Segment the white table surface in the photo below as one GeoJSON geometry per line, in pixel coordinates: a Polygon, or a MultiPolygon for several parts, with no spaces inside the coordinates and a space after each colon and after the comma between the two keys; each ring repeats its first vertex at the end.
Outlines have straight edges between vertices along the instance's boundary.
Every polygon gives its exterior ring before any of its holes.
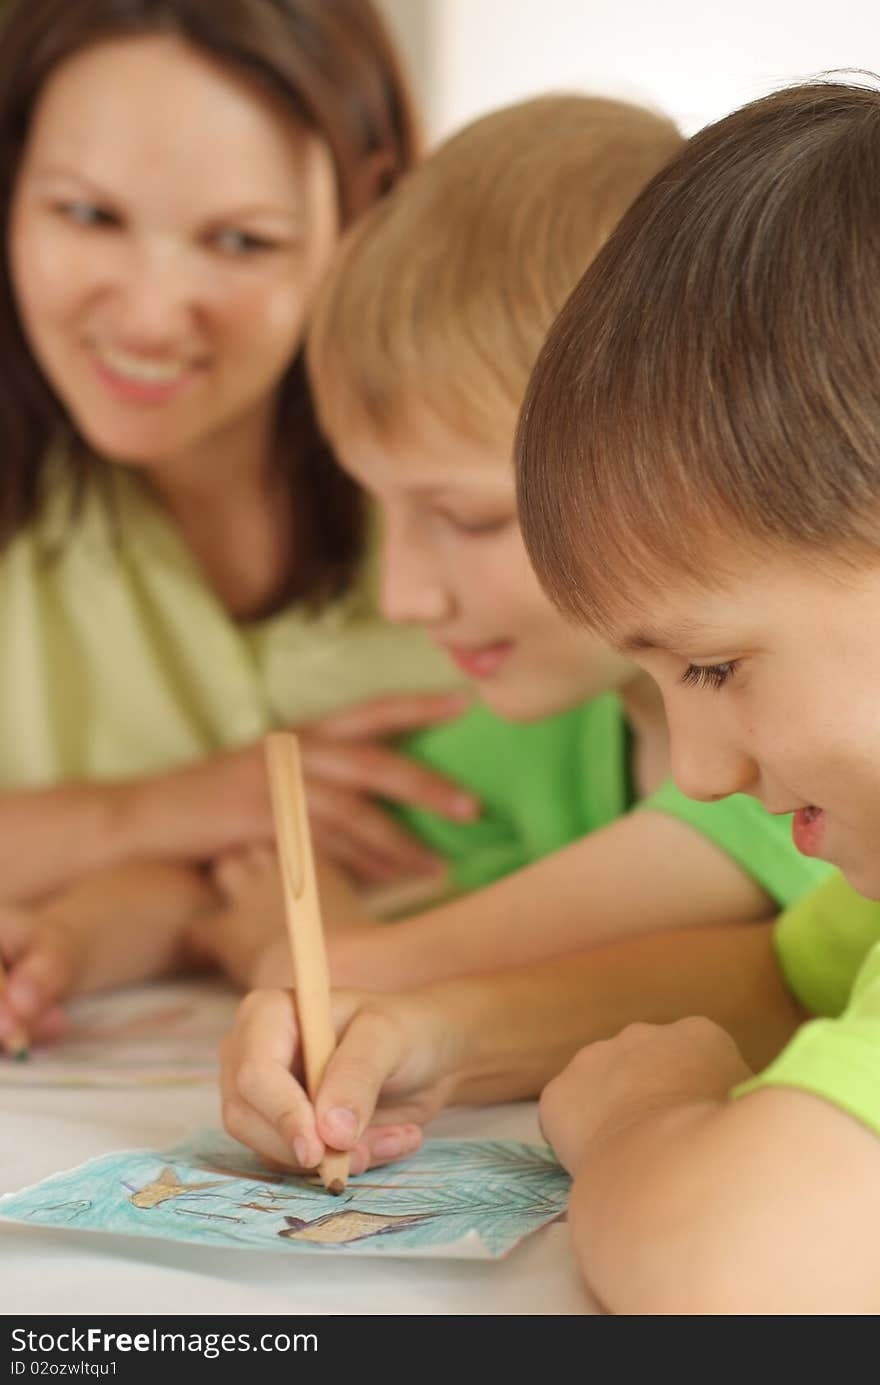
{"type": "MultiPolygon", "coordinates": [[[[309,1257],[296,1262],[258,1251],[222,1250],[40,1227],[22,1228],[0,1224],[0,1269],[4,1315],[27,1314],[414,1314],[485,1315],[590,1314],[598,1311],[580,1282],[565,1225],[552,1225],[527,1238],[502,1261],[487,1263],[390,1259],[320,1262],[309,1257]]],[[[90,1158],[120,1149],[171,1146],[193,1129],[219,1125],[219,1103],[214,1085],[160,1089],[0,1089],[0,1192],[11,1192],[90,1158]]],[[[534,1103],[445,1112],[429,1131],[438,1136],[540,1140],[534,1103]]]]}

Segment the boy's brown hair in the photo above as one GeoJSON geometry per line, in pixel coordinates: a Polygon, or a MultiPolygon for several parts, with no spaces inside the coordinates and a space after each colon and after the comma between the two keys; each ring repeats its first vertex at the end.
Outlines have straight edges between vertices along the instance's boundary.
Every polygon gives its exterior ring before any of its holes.
{"type": "Polygon", "coordinates": [[[410,403],[425,405],[454,427],[481,441],[497,441],[513,424],[544,335],[586,265],[646,180],[681,147],[681,136],[667,118],[626,103],[574,94],[535,99],[491,114],[471,124],[407,176],[354,233],[318,300],[308,346],[308,360],[319,413],[331,436],[353,423],[385,438],[405,424],[410,403]]]}
{"type": "Polygon", "coordinates": [[[655,591],[668,573],[706,587],[723,578],[724,548],[809,550],[813,560],[853,559],[880,550],[880,92],[868,86],[823,80],[791,88],[750,104],[697,135],[641,194],[573,293],[547,339],[528,389],[516,440],[520,516],[528,550],[543,585],[562,610],[611,632],[624,610],[638,610],[640,591],[655,591]]]}

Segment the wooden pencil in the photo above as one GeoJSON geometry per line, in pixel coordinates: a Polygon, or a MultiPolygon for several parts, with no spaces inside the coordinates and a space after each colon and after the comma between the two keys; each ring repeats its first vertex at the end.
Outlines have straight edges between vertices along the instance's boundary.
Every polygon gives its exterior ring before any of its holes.
{"type": "MultiPolygon", "coordinates": [[[[8,1056],[18,1061],[25,1061],[29,1055],[30,1043],[28,1034],[22,1026],[18,1026],[4,1039],[0,1045],[8,1056]]],[[[0,957],[0,995],[5,990],[6,982],[6,974],[3,963],[0,957]]]]}
{"type": "MultiPolygon", "coordinates": [[[[283,888],[285,912],[292,957],[297,1011],[307,1091],[314,1102],[328,1063],[337,1045],[332,1017],[329,978],[298,740],[292,732],[273,732],[264,739],[275,831],[283,888]]],[[[318,1168],[323,1184],[333,1194],[344,1192],[349,1174],[350,1156],[348,1152],[328,1151],[318,1168]]]]}

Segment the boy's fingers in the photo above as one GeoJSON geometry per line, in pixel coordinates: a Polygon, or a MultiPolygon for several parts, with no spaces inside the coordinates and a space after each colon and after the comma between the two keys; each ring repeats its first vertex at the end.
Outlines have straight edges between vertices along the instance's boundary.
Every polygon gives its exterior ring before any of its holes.
{"type": "Polygon", "coordinates": [[[32,950],[27,952],[10,973],[6,990],[7,1000],[16,1013],[27,1021],[31,1021],[41,1012],[45,1010],[69,990],[74,980],[76,970],[72,951],[49,936],[44,939],[38,939],[32,950]]]}
{"type": "Polygon", "coordinates": [[[275,1152],[267,1148],[263,1152],[290,1163],[294,1160],[304,1167],[313,1167],[323,1155],[323,1146],[316,1132],[314,1111],[306,1093],[293,1076],[291,1071],[298,1056],[299,1042],[293,993],[282,991],[257,991],[248,996],[239,1008],[234,1030],[223,1043],[221,1083],[224,1106],[224,1119],[231,1133],[250,1142],[238,1129],[244,1130],[248,1108],[275,1131],[273,1141],[275,1152]]]}
{"type": "Polygon", "coordinates": [[[299,1172],[315,1168],[323,1152],[323,1148],[318,1140],[301,1143],[296,1147],[287,1141],[262,1113],[234,1095],[223,1100],[223,1118],[225,1127],[231,1135],[252,1149],[273,1166],[280,1167],[288,1171],[299,1172]]]}
{"type": "MultiPolygon", "coordinates": [[[[416,1125],[410,1124],[369,1127],[364,1133],[356,1148],[356,1152],[363,1155],[366,1160],[365,1167],[370,1167],[410,1156],[420,1148],[423,1142],[423,1131],[416,1125]]],[[[353,1160],[352,1171],[356,1172],[353,1160]]]]}
{"type": "Polygon", "coordinates": [[[279,1148],[285,1151],[289,1161],[292,1157],[304,1167],[314,1167],[325,1151],[316,1131],[314,1111],[306,1093],[284,1064],[257,1058],[247,1058],[238,1065],[234,1077],[234,1094],[231,1105],[241,1102],[254,1110],[278,1135],[280,1141],[279,1148]]]}
{"type": "Polygon", "coordinates": [[[357,1014],[345,1032],[327,1067],[316,1104],[318,1135],[335,1149],[348,1150],[356,1145],[373,1118],[383,1086],[399,1067],[406,1056],[406,1042],[402,1029],[382,1013],[365,1010],[357,1014]]]}

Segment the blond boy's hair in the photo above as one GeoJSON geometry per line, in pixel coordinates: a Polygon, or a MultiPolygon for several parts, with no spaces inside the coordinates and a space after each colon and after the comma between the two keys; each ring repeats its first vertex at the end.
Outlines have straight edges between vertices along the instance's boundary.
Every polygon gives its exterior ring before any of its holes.
{"type": "Polygon", "coordinates": [[[365,426],[382,438],[406,424],[410,404],[426,406],[457,429],[481,441],[494,441],[511,430],[544,336],[579,278],[639,190],[680,148],[683,140],[670,120],[646,109],[612,100],[570,94],[538,98],[492,113],[465,128],[404,179],[353,233],[321,294],[310,333],[308,360],[319,414],[333,437],[347,427],[365,426]]]}

